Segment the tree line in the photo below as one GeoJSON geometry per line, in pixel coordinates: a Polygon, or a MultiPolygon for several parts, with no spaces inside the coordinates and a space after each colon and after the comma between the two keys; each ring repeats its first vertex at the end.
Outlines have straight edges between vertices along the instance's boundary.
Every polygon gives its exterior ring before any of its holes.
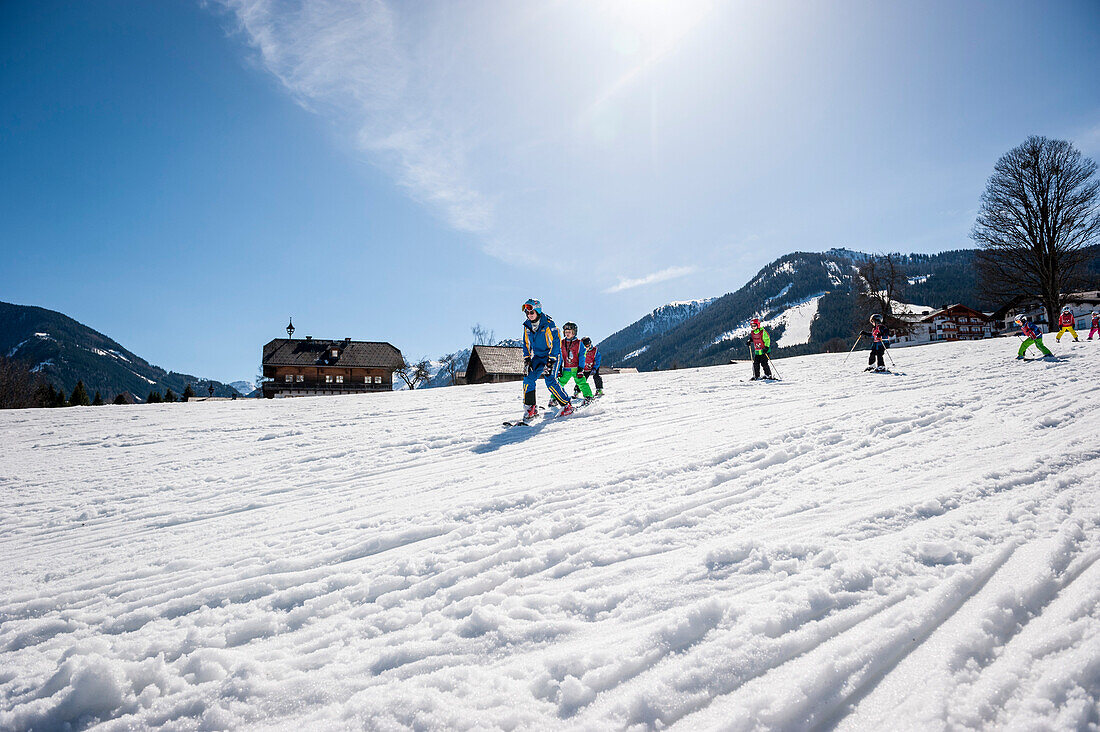
{"type": "MultiPolygon", "coordinates": [[[[36,374],[23,362],[8,358],[0,358],[0,409],[43,408],[54,408],[76,406],[102,406],[108,403],[97,389],[91,397],[82,380],[78,380],[72,391],[67,396],[64,390],[36,374]]],[[[150,391],[146,403],[164,403],[185,402],[196,396],[189,383],[181,395],[176,395],[169,387],[162,393],[156,390],[150,391]]],[[[114,397],[111,404],[122,405],[133,403],[123,392],[114,397]]]]}

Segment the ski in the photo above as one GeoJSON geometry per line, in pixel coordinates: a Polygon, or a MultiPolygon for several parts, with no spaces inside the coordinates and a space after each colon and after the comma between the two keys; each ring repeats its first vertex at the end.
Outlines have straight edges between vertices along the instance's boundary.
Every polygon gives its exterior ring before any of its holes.
{"type": "Polygon", "coordinates": [[[513,421],[506,421],[502,423],[504,427],[508,427],[531,426],[530,423],[523,421],[511,422],[513,421]]]}

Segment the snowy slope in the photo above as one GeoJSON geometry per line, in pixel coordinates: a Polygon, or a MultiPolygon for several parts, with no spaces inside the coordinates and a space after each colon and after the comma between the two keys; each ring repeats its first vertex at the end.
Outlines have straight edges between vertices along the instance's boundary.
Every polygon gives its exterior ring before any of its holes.
{"type": "Polygon", "coordinates": [[[1085,729],[1097,725],[1100,689],[1100,348],[1090,343],[1051,344],[1064,362],[1016,362],[1014,340],[929,345],[895,354],[906,375],[864,375],[861,353],[778,360],[783,383],[748,383],[743,365],[609,377],[605,400],[572,418],[504,431],[498,424],[521,408],[515,383],[331,398],[1,412],[0,470],[0,729],[129,728],[275,728],[683,729],[1085,729]]]}

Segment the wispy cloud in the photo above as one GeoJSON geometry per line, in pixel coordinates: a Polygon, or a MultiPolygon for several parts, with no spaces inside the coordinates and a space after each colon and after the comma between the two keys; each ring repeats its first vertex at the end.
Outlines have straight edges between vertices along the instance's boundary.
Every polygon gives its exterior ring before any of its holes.
{"type": "Polygon", "coordinates": [[[648,285],[681,277],[694,273],[698,268],[694,266],[681,266],[664,269],[639,278],[631,279],[621,278],[617,284],[605,290],[605,294],[615,293],[641,286],[648,285]]]}
{"type": "Polygon", "coordinates": [[[221,0],[238,18],[240,28],[259,55],[262,66],[275,76],[301,106],[334,116],[350,127],[360,149],[385,170],[417,200],[435,209],[455,230],[486,235],[494,227],[494,200],[474,184],[466,160],[470,140],[456,133],[453,119],[441,119],[449,114],[423,70],[435,62],[417,55],[419,51],[401,35],[401,20],[384,0],[221,0]]]}

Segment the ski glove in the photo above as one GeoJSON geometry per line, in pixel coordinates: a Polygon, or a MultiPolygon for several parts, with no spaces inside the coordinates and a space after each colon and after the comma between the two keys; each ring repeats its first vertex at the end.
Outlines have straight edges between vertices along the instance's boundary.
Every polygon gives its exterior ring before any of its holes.
{"type": "Polygon", "coordinates": [[[544,370],[543,375],[548,377],[553,375],[555,370],[556,363],[556,359],[550,358],[548,360],[544,370]]]}
{"type": "Polygon", "coordinates": [[[529,375],[531,371],[531,357],[524,357],[524,374],[529,375]]]}
{"type": "Polygon", "coordinates": [[[586,378],[590,377],[592,373],[592,371],[590,370],[586,370],[582,372],[582,375],[586,378]]]}

